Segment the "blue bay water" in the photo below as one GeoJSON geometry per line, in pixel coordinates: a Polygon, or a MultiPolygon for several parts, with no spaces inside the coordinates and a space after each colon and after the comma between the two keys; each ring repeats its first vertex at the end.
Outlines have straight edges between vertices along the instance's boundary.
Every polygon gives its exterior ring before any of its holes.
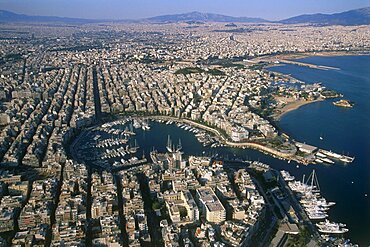
{"type": "Polygon", "coordinates": [[[298,179],[302,178],[303,174],[309,175],[315,168],[319,181],[322,194],[327,200],[337,202],[328,212],[330,220],[347,224],[350,232],[344,236],[361,246],[370,246],[370,69],[370,56],[344,56],[342,57],[313,57],[302,59],[300,61],[341,68],[341,70],[319,70],[291,65],[282,66],[271,68],[272,71],[288,74],[308,83],[321,82],[327,87],[344,94],[345,98],[355,102],[355,107],[351,109],[346,109],[335,107],[330,100],[310,104],[302,107],[283,116],[279,123],[282,129],[297,140],[311,144],[330,150],[351,155],[356,157],[355,161],[349,165],[337,164],[331,166],[319,165],[299,166],[294,162],[289,163],[264,154],[254,150],[230,148],[224,147],[213,149],[201,145],[193,134],[174,125],[168,125],[151,122],[151,131],[136,130],[137,134],[135,138],[140,148],[138,154],[145,152],[147,159],[150,151],[154,148],[161,152],[166,152],[167,137],[169,134],[175,144],[180,138],[185,155],[219,154],[228,158],[239,157],[245,159],[261,161],[278,170],[287,170],[298,179]],[[323,136],[323,140],[318,139],[323,136]]]}
{"type": "Polygon", "coordinates": [[[341,153],[349,154],[356,157],[355,161],[347,166],[337,165],[326,168],[320,168],[318,172],[323,193],[329,199],[338,202],[329,212],[331,219],[346,223],[350,230],[349,236],[351,240],[358,243],[362,246],[370,246],[370,56],[339,56],[337,57],[311,57],[298,60],[300,61],[320,65],[325,65],[340,68],[340,70],[320,70],[292,65],[288,65],[271,68],[270,70],[286,74],[290,74],[294,77],[307,83],[320,82],[328,88],[343,94],[345,99],[356,102],[354,108],[350,109],[335,107],[330,100],[306,105],[283,116],[279,123],[282,129],[295,138],[302,141],[341,153]],[[323,135],[323,140],[318,139],[323,135]]]}
{"type": "Polygon", "coordinates": [[[328,88],[343,94],[344,98],[355,102],[355,108],[349,109],[336,107],[331,103],[335,100],[328,100],[306,105],[283,116],[279,123],[283,130],[297,140],[340,153],[357,157],[353,163],[346,165],[339,163],[331,166],[319,165],[300,166],[297,168],[294,162],[288,163],[253,150],[229,148],[210,149],[201,145],[192,134],[175,126],[152,123],[152,131],[142,133],[137,136],[139,143],[144,144],[143,148],[147,150],[154,147],[164,152],[168,133],[174,141],[181,139],[185,154],[193,154],[200,155],[204,152],[211,152],[231,157],[239,157],[264,162],[279,170],[286,169],[300,180],[303,174],[309,175],[315,168],[320,183],[322,194],[327,200],[337,202],[328,212],[330,220],[347,224],[350,232],[344,236],[361,246],[370,246],[370,240],[370,56],[341,56],[339,57],[311,57],[299,60],[310,63],[337,67],[341,70],[320,70],[292,65],[282,66],[271,68],[271,70],[290,75],[308,83],[320,82],[328,88]],[[319,140],[321,135],[324,140],[319,140]]]}

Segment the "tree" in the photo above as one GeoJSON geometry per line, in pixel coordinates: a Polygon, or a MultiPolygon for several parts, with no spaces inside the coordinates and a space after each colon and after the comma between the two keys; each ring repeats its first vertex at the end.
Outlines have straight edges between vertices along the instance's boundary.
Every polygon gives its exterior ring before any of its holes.
{"type": "Polygon", "coordinates": [[[179,205],[178,210],[179,208],[180,218],[184,218],[188,216],[186,208],[182,206],[180,206],[179,205]]]}

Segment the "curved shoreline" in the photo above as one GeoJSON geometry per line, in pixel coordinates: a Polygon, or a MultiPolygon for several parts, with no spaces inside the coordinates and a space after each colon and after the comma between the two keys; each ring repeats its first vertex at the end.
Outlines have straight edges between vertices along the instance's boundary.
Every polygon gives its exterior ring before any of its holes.
{"type": "MultiPolygon", "coordinates": [[[[130,117],[157,120],[164,120],[185,123],[197,128],[205,130],[212,133],[219,138],[219,141],[223,144],[230,147],[254,149],[277,158],[290,161],[292,160],[305,165],[317,163],[312,160],[307,159],[294,153],[283,152],[263,144],[250,141],[242,142],[233,142],[227,137],[215,128],[194,121],[187,118],[176,117],[167,115],[152,115],[148,112],[144,113],[149,115],[140,115],[140,111],[138,114],[135,113],[127,115],[124,113],[117,113],[118,118],[126,117],[130,117]]],[[[312,52],[276,55],[265,56],[271,58],[283,57],[287,59],[301,58],[313,56],[345,56],[368,55],[366,51],[332,51],[327,52],[323,51],[324,52],[312,52]]],[[[313,100],[291,102],[279,109],[280,113],[275,113],[270,116],[275,123],[279,121],[284,115],[297,109],[305,105],[322,101],[323,101],[327,98],[320,98],[313,100]]],[[[301,81],[289,75],[277,72],[273,72],[285,77],[299,81],[301,81]]],[[[282,130],[281,135],[288,137],[282,130]]]]}
{"type": "Polygon", "coordinates": [[[311,163],[302,157],[301,158],[294,154],[286,153],[281,152],[277,150],[259,143],[253,142],[234,142],[230,141],[223,136],[218,130],[213,128],[193,121],[188,119],[174,117],[168,116],[156,115],[151,116],[132,116],[137,117],[145,119],[170,121],[185,123],[197,128],[203,129],[216,135],[221,140],[222,144],[230,147],[243,148],[254,149],[277,158],[290,161],[291,160],[295,161],[302,164],[307,165],[311,163]]]}
{"type": "Polygon", "coordinates": [[[319,98],[319,99],[303,101],[297,102],[298,101],[290,103],[278,110],[281,112],[273,114],[272,117],[275,121],[279,121],[284,115],[288,113],[298,109],[303,106],[314,103],[321,102],[325,100],[325,98],[319,98]],[[284,109],[285,108],[287,109],[284,109]]]}

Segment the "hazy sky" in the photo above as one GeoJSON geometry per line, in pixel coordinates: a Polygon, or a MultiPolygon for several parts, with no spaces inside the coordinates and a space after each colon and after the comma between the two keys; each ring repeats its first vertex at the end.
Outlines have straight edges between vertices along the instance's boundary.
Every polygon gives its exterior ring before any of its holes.
{"type": "Polygon", "coordinates": [[[12,11],[19,13],[34,15],[46,15],[72,17],[93,18],[124,19],[135,19],[165,14],[181,13],[193,11],[216,13],[237,16],[260,17],[272,20],[285,18],[304,13],[331,13],[344,11],[352,9],[370,6],[370,0],[0,0],[0,9],[12,11]]]}

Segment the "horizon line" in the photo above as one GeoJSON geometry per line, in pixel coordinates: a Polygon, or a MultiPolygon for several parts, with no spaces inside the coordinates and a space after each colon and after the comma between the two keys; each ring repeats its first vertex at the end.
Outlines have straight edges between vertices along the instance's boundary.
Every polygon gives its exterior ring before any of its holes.
{"type": "Polygon", "coordinates": [[[260,17],[246,16],[230,15],[222,13],[204,11],[206,12],[196,10],[190,11],[177,12],[161,14],[153,15],[145,17],[129,18],[89,18],[72,16],[52,15],[48,15],[38,14],[36,15],[32,14],[28,14],[16,11],[5,9],[0,9],[0,11],[4,11],[19,15],[34,17],[44,17],[63,18],[76,19],[96,21],[138,21],[158,17],[162,16],[166,16],[186,14],[194,13],[207,14],[213,14],[236,18],[243,18],[260,19],[265,21],[274,22],[280,21],[294,17],[305,15],[311,15],[320,14],[329,15],[339,13],[347,12],[349,11],[370,8],[370,6],[366,6],[368,7],[363,7],[359,8],[344,10],[346,11],[328,13],[318,12],[299,14],[293,15],[288,17],[276,19],[272,19],[260,17]]]}

